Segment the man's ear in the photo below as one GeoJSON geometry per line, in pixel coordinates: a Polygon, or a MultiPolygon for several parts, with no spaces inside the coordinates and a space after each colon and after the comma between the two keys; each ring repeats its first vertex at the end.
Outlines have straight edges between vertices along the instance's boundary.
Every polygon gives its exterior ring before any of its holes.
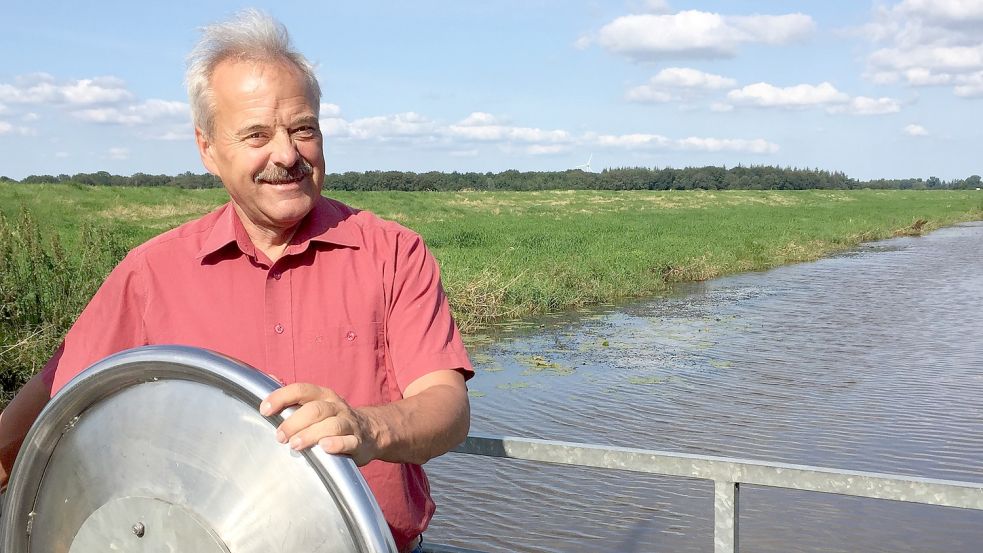
{"type": "Polygon", "coordinates": [[[212,174],[221,178],[217,163],[213,156],[213,145],[201,128],[195,127],[195,138],[200,156],[205,168],[212,174]]]}

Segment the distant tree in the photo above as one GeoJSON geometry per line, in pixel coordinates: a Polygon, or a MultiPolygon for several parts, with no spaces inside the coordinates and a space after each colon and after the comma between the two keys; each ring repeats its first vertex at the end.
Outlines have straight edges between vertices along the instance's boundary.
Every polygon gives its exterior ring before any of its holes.
{"type": "MultiPolygon", "coordinates": [[[[608,168],[596,173],[578,169],[552,172],[507,170],[498,173],[452,172],[353,171],[325,176],[325,188],[331,190],[369,191],[373,190],[440,191],[467,190],[571,190],[594,189],[604,190],[763,189],[847,189],[862,188],[885,189],[924,189],[975,188],[981,185],[981,176],[974,175],[964,180],[943,181],[937,177],[926,179],[875,179],[864,181],[849,178],[844,173],[808,168],[780,167],[762,165],[738,166],[729,168],[714,166],[676,168],[668,167],[622,167],[608,168]]],[[[128,177],[100,171],[93,173],[61,174],[56,177],[49,175],[32,175],[19,182],[26,183],[59,182],[71,181],[92,186],[170,186],[184,188],[217,188],[223,185],[214,175],[185,172],[174,176],[136,173],[128,177]]],[[[18,182],[8,177],[0,177],[0,182],[18,182]]]]}
{"type": "Polygon", "coordinates": [[[84,173],[78,173],[73,175],[71,179],[74,182],[85,185],[93,185],[95,184],[94,180],[91,175],[84,173]]]}
{"type": "Polygon", "coordinates": [[[54,176],[50,175],[30,175],[21,180],[21,183],[26,184],[34,184],[53,183],[58,182],[54,176]]]}

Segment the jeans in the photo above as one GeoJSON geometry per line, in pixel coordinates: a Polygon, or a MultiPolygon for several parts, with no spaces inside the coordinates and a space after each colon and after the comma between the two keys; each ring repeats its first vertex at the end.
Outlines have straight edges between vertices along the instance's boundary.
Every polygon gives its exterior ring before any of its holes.
{"type": "Polygon", "coordinates": [[[420,540],[416,547],[408,553],[423,553],[423,539],[421,534],[420,539],[420,540]]]}

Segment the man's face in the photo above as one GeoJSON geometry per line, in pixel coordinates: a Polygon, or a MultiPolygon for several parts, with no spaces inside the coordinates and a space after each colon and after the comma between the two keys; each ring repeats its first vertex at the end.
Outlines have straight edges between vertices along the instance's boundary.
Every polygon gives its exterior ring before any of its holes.
{"type": "Polygon", "coordinates": [[[247,228],[253,226],[267,231],[284,232],[294,228],[312,208],[319,196],[324,177],[323,143],[314,99],[310,98],[302,73],[290,63],[262,63],[228,60],[216,66],[211,81],[214,100],[214,127],[210,136],[206,136],[203,129],[196,129],[196,137],[204,165],[222,180],[247,228]]]}

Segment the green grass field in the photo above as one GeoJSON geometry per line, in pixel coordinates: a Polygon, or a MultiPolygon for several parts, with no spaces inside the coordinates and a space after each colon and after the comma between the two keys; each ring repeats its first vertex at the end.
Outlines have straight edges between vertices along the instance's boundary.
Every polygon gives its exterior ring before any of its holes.
{"type": "MultiPolygon", "coordinates": [[[[525,316],[622,298],[656,295],[671,282],[708,279],[720,275],[815,259],[865,241],[921,232],[967,220],[983,219],[983,193],[976,191],[661,191],[427,192],[326,192],[334,198],[400,222],[422,234],[441,264],[444,283],[464,332],[473,332],[490,320],[525,316]]],[[[39,367],[109,270],[126,250],[161,232],[205,213],[227,200],[222,190],[199,190],[0,184],[0,300],[0,385],[6,393],[39,367]]]]}

